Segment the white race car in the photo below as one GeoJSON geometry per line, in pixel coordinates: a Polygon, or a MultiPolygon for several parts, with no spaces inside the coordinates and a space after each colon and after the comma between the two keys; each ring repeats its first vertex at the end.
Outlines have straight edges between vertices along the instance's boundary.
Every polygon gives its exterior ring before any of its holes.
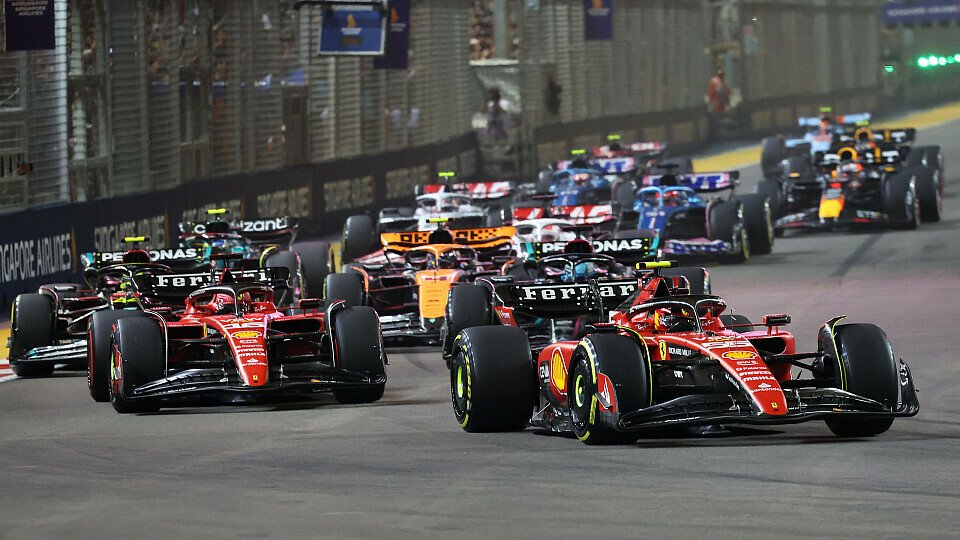
{"type": "Polygon", "coordinates": [[[379,232],[386,232],[435,230],[438,226],[438,222],[446,219],[454,223],[456,228],[466,228],[481,227],[486,224],[487,212],[476,204],[470,196],[454,193],[430,193],[416,197],[416,207],[385,208],[379,212],[379,232]]]}

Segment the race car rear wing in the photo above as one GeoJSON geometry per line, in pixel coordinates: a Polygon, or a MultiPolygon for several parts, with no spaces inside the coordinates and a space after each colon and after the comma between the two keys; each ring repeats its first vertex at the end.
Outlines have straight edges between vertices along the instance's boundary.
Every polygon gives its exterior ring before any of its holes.
{"type": "MultiPolygon", "coordinates": [[[[141,292],[161,296],[184,296],[199,288],[219,283],[221,278],[219,273],[200,273],[168,274],[153,274],[135,277],[138,281],[138,287],[141,292]]],[[[252,270],[230,271],[232,277],[236,282],[253,283],[260,283],[277,289],[289,287],[290,270],[285,267],[267,267],[252,270]]]]}
{"type": "MultiPolygon", "coordinates": [[[[832,117],[832,123],[840,125],[856,125],[870,122],[872,115],[868,112],[843,115],[839,115],[832,117]]],[[[820,125],[821,117],[813,116],[815,117],[802,117],[798,118],[798,125],[801,127],[816,127],[820,125]]]]}
{"type": "MultiPolygon", "coordinates": [[[[451,229],[447,231],[453,236],[454,243],[470,247],[479,250],[497,248],[510,243],[517,230],[511,226],[503,226],[501,227],[486,227],[463,229],[451,229]]],[[[385,232],[380,235],[381,242],[385,249],[396,251],[402,251],[430,244],[430,235],[436,231],[411,231],[407,232],[385,232]]]]}
{"type": "Polygon", "coordinates": [[[607,311],[614,309],[621,304],[639,288],[638,279],[617,279],[615,280],[598,280],[591,284],[584,283],[528,284],[495,284],[494,291],[504,306],[518,310],[525,314],[553,319],[569,318],[595,313],[601,309],[607,311]]]}
{"type": "MultiPolygon", "coordinates": [[[[654,257],[656,253],[657,238],[653,237],[642,238],[590,240],[593,247],[593,254],[608,255],[618,262],[632,265],[642,260],[654,257]]],[[[543,257],[564,252],[568,242],[560,241],[553,242],[524,242],[519,244],[520,253],[525,254],[528,260],[537,260],[543,257]]]]}
{"type": "Polygon", "coordinates": [[[439,193],[457,193],[467,195],[476,201],[483,201],[499,199],[506,197],[514,193],[516,188],[512,182],[508,181],[482,181],[480,182],[450,183],[440,183],[423,185],[422,190],[419,186],[415,191],[416,195],[439,193]]]}
{"type": "Polygon", "coordinates": [[[899,144],[908,144],[914,142],[916,138],[916,128],[904,128],[882,129],[873,130],[863,127],[855,129],[847,129],[835,136],[835,142],[845,143],[846,142],[855,142],[864,137],[875,142],[885,142],[899,144]]]}
{"type": "Polygon", "coordinates": [[[215,220],[204,222],[180,222],[179,227],[181,238],[214,232],[219,233],[236,233],[248,238],[253,244],[259,246],[271,244],[284,245],[292,244],[295,240],[298,226],[298,219],[290,216],[262,218],[244,220],[233,220],[229,221],[215,220]]]}
{"type": "Polygon", "coordinates": [[[723,172],[712,172],[681,174],[652,175],[644,176],[641,182],[644,187],[650,186],[675,185],[682,187],[688,187],[699,192],[715,192],[735,188],[739,183],[739,171],[727,171],[723,172]]]}
{"type": "MultiPolygon", "coordinates": [[[[143,250],[150,255],[150,261],[156,263],[198,263],[201,259],[201,255],[197,249],[193,248],[174,248],[176,249],[143,250]]],[[[89,268],[100,269],[109,266],[123,263],[124,256],[129,252],[123,251],[113,251],[109,252],[90,252],[81,255],[81,265],[85,268],[89,268]]]]}

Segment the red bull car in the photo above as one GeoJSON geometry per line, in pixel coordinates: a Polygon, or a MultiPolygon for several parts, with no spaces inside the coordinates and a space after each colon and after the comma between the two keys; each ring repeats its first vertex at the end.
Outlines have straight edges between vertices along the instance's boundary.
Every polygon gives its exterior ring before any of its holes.
{"type": "Polygon", "coordinates": [[[451,376],[451,397],[456,420],[468,432],[523,430],[527,425],[557,432],[571,432],[586,444],[633,443],[644,429],[678,426],[731,425],[775,425],[824,420],[831,431],[841,437],[869,437],[885,432],[897,417],[915,416],[920,408],[908,365],[896,356],[882,329],[870,324],[840,324],[844,317],[836,317],[821,326],[817,351],[797,352],[794,336],[781,328],[791,321],[788,315],[767,315],[758,326],[741,316],[726,315],[726,302],[714,295],[691,295],[682,280],[664,278],[658,270],[668,262],[641,263],[655,271],[640,281],[638,290],[610,314],[608,321],[595,323],[582,339],[557,342],[533,349],[524,330],[503,326],[479,326],[462,331],[454,340],[451,376]],[[791,374],[798,367],[803,376],[791,374]]]}
{"type": "MultiPolygon", "coordinates": [[[[187,295],[184,311],[168,317],[146,309],[138,316],[115,320],[109,352],[109,396],[114,408],[121,413],[146,412],[190,403],[192,398],[209,396],[225,398],[231,402],[244,401],[264,396],[332,391],[340,403],[369,403],[381,398],[386,380],[384,354],[376,313],[369,307],[346,307],[344,302],[332,302],[322,311],[323,301],[305,298],[294,308],[280,309],[274,304],[274,288],[259,281],[238,281],[228,269],[217,284],[200,287],[187,295]]],[[[162,276],[155,286],[192,287],[192,276],[162,276]]],[[[281,267],[257,270],[262,280],[286,282],[286,269],[281,267]]]]}

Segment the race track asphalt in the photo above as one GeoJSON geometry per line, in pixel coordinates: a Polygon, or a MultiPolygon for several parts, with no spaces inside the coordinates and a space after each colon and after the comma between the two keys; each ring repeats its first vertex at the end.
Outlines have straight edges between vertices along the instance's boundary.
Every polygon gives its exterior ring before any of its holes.
{"type": "MultiPolygon", "coordinates": [[[[586,447],[574,439],[533,432],[473,435],[462,432],[452,417],[446,370],[435,349],[390,350],[389,384],[383,401],[369,406],[338,406],[329,397],[309,402],[172,410],[150,415],[122,416],[88,398],[82,373],[64,373],[46,380],[16,380],[0,384],[0,538],[573,538],[772,538],[956,538],[960,527],[960,263],[960,122],[922,131],[920,141],[943,144],[947,162],[946,212],[939,224],[922,224],[920,230],[822,234],[778,240],[773,254],[711,271],[715,289],[739,312],[757,320],[764,313],[788,312],[802,348],[814,348],[817,326],[838,313],[883,326],[897,352],[911,364],[923,407],[917,418],[897,420],[888,433],[870,440],[838,440],[819,422],[773,429],[743,430],[711,437],[646,438],[626,447],[586,447]]],[[[744,187],[749,191],[758,174],[755,167],[744,171],[744,187]]]]}

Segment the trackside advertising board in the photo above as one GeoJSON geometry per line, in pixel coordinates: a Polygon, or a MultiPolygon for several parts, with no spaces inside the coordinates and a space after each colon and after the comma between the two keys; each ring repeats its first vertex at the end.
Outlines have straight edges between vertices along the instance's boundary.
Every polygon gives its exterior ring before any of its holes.
{"type": "Polygon", "coordinates": [[[375,58],[373,66],[377,69],[390,69],[405,70],[408,66],[410,29],[410,0],[391,0],[390,4],[387,33],[384,56],[375,58]]]}
{"type": "Polygon", "coordinates": [[[613,39],[613,0],[584,0],[584,39],[588,41],[608,41],[613,39]]]}
{"type": "Polygon", "coordinates": [[[47,50],[55,48],[55,23],[54,0],[4,0],[3,5],[5,36],[5,50],[9,52],[35,50],[47,50]]]}
{"type": "Polygon", "coordinates": [[[359,55],[378,56],[383,54],[386,34],[387,18],[381,6],[367,5],[353,5],[348,2],[343,5],[329,5],[322,13],[319,42],[319,53],[325,55],[359,55]]]}

